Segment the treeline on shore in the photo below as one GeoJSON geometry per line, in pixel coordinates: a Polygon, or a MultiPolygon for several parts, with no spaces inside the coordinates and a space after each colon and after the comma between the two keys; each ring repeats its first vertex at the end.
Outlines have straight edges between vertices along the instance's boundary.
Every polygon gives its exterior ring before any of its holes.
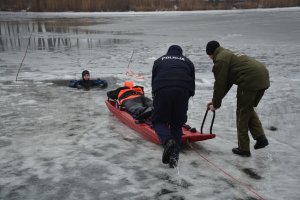
{"type": "Polygon", "coordinates": [[[119,11],[172,11],[176,10],[180,11],[201,10],[230,9],[238,8],[239,9],[262,8],[289,7],[300,6],[300,0],[0,0],[0,11],[21,11],[46,12],[60,12],[64,11],[87,12],[119,11]]]}

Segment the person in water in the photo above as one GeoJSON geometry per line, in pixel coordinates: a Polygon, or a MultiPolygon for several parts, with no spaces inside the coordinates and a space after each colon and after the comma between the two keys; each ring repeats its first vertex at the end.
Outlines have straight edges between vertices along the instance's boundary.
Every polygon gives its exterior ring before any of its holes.
{"type": "Polygon", "coordinates": [[[82,79],[80,80],[73,80],[69,82],[69,87],[75,88],[88,90],[95,87],[100,88],[106,88],[107,86],[108,85],[106,80],[97,79],[95,80],[91,80],[90,78],[90,74],[88,70],[84,70],[82,73],[82,79]]]}
{"type": "Polygon", "coordinates": [[[125,81],[123,87],[120,87],[115,90],[109,91],[107,93],[108,98],[118,101],[119,105],[124,108],[130,114],[136,119],[141,121],[146,120],[151,116],[153,104],[151,99],[147,97],[144,96],[144,91],[142,86],[134,86],[134,83],[130,81],[125,81]]]}

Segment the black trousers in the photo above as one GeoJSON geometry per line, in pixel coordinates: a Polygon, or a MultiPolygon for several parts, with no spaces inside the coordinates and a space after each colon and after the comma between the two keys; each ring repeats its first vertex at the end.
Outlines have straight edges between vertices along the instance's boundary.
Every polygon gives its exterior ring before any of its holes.
{"type": "Polygon", "coordinates": [[[140,96],[138,97],[126,100],[122,103],[122,107],[123,105],[129,113],[135,118],[137,118],[141,114],[148,108],[152,108],[153,106],[153,101],[150,99],[144,96],[140,96]]]}
{"type": "Polygon", "coordinates": [[[178,87],[165,87],[156,92],[155,94],[153,103],[154,107],[152,119],[153,126],[161,141],[163,145],[170,139],[174,139],[180,147],[181,142],[182,132],[182,126],[187,122],[187,117],[188,103],[190,95],[188,90],[184,88],[178,87]]]}

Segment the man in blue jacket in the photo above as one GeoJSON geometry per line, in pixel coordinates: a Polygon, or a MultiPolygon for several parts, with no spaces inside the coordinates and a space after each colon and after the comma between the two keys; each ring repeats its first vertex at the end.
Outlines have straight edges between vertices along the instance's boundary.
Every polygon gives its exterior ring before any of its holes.
{"type": "Polygon", "coordinates": [[[154,107],[152,119],[153,126],[160,139],[164,149],[162,160],[163,164],[169,164],[170,169],[176,167],[178,162],[181,143],[182,131],[182,126],[186,123],[189,98],[195,94],[195,70],[194,65],[187,57],[183,56],[183,52],[181,47],[177,45],[173,45],[168,48],[167,54],[157,59],[154,63],[152,71],[152,91],[154,99],[153,104],[154,107]]]}

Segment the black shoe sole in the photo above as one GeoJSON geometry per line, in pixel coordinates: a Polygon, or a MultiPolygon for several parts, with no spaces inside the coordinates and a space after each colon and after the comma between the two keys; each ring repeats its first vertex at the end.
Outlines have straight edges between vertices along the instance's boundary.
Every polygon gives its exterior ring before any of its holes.
{"type": "Polygon", "coordinates": [[[164,164],[168,164],[170,159],[170,153],[172,152],[168,151],[164,151],[162,158],[162,161],[164,164]]]}
{"type": "Polygon", "coordinates": [[[242,151],[238,150],[232,149],[232,153],[236,155],[238,155],[244,157],[250,157],[251,155],[250,151],[249,153],[240,152],[242,151]]]}
{"type": "Polygon", "coordinates": [[[269,145],[268,141],[265,142],[265,143],[258,146],[254,145],[254,149],[256,150],[259,149],[264,148],[269,145]]]}
{"type": "Polygon", "coordinates": [[[174,168],[177,167],[179,158],[179,151],[178,153],[174,151],[173,151],[170,156],[169,162],[169,166],[170,168],[174,168]]]}
{"type": "Polygon", "coordinates": [[[178,166],[177,165],[178,161],[174,160],[170,160],[169,165],[170,168],[174,168],[178,166]]]}
{"type": "Polygon", "coordinates": [[[162,162],[165,164],[168,164],[170,161],[170,156],[173,151],[174,147],[175,147],[174,144],[172,145],[168,148],[165,148],[163,154],[162,158],[162,162]]]}

